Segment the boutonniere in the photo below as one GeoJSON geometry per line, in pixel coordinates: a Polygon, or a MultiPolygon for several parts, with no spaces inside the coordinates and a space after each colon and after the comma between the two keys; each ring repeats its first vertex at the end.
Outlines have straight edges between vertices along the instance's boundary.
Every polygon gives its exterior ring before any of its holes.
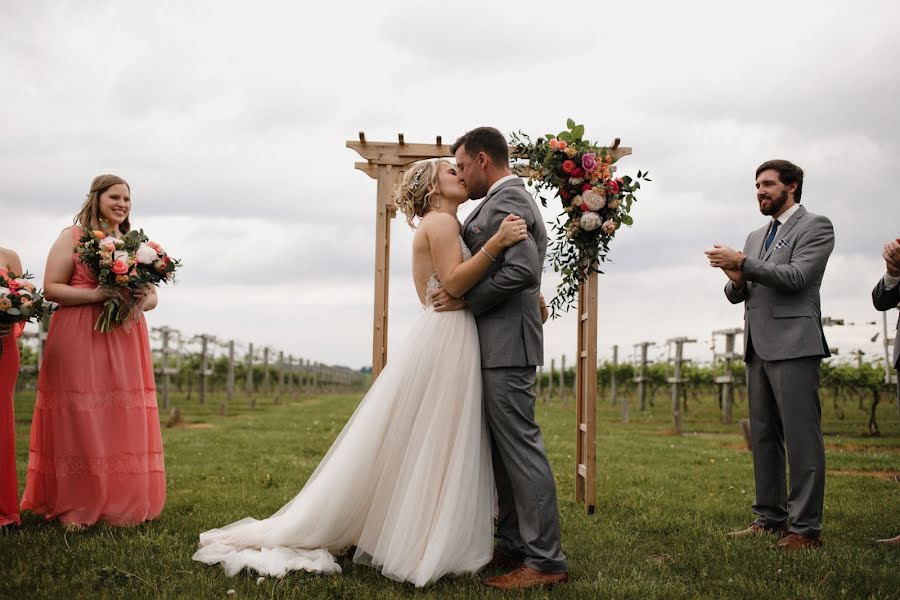
{"type": "Polygon", "coordinates": [[[476,234],[479,234],[483,231],[478,227],[473,225],[470,228],[471,231],[476,234]]]}

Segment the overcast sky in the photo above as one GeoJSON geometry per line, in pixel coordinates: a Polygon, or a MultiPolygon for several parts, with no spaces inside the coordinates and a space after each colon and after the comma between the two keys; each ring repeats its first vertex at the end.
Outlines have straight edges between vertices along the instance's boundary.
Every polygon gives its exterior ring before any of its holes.
{"type": "MultiPolygon", "coordinates": [[[[722,292],[724,275],[708,267],[702,251],[717,242],[741,248],[748,232],[765,224],[754,198],[754,169],[767,158],[788,158],[807,171],[802,205],[833,220],[837,242],[823,283],[823,314],[858,324],[825,331],[830,343],[845,355],[854,347],[880,352],[868,339],[881,329],[881,317],[871,306],[870,291],[883,272],[882,243],[900,235],[900,118],[900,78],[894,63],[900,52],[897,3],[723,2],[334,2],[330,3],[201,1],[120,2],[0,2],[0,198],[1,244],[18,250],[26,267],[42,278],[47,251],[62,228],[71,223],[94,175],[115,172],[132,184],[134,226],[142,227],[184,261],[177,286],[162,289],[159,308],[148,315],[150,323],[266,345],[321,362],[359,367],[371,363],[375,182],[352,167],[358,156],[344,144],[364,129],[369,140],[432,141],[437,134],[449,142],[472,126],[487,125],[537,136],[561,130],[568,116],[585,125],[587,137],[604,143],[619,136],[635,153],[619,162],[620,174],[649,169],[652,178],[633,210],[635,227],[618,232],[600,289],[600,353],[607,356],[615,343],[626,356],[635,342],[689,335],[698,339],[688,355],[707,359],[711,330],[741,326],[743,308],[729,305],[722,292]]],[[[390,345],[400,344],[420,308],[410,278],[410,230],[397,218],[392,231],[390,345]]],[[[571,314],[546,326],[546,356],[574,355],[575,321],[571,314]]],[[[544,276],[543,294],[552,296],[558,278],[551,271],[544,276]]],[[[552,205],[543,214],[552,221],[559,209],[552,205]]]]}

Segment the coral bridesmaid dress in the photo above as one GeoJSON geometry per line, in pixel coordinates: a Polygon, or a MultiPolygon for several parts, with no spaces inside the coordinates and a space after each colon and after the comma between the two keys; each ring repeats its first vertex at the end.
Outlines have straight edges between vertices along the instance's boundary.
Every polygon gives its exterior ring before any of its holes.
{"type": "MultiPolygon", "coordinates": [[[[20,523],[18,504],[18,489],[16,469],[15,448],[14,396],[20,361],[16,338],[21,335],[25,325],[17,325],[12,333],[0,339],[2,347],[2,356],[0,356],[0,526],[20,523]]],[[[0,269],[3,276],[7,273],[4,269],[0,269]]]]}
{"type": "MultiPolygon", "coordinates": [[[[113,525],[135,524],[157,517],[163,509],[166,488],[162,444],[148,331],[142,313],[127,329],[120,327],[107,334],[94,331],[93,326],[100,313],[101,303],[60,308],[52,318],[39,375],[37,399],[31,431],[29,463],[22,507],[62,522],[90,525],[102,519],[113,525]]],[[[68,285],[84,288],[97,287],[96,277],[73,255],[76,267],[68,285]]],[[[77,242],[81,230],[72,227],[73,240],[77,242]]]]}

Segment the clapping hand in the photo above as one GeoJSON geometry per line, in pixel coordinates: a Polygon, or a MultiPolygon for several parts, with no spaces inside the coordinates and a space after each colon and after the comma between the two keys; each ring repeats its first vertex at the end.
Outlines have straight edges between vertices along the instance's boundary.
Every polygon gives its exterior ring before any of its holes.
{"type": "Polygon", "coordinates": [[[746,257],[743,252],[737,251],[727,246],[715,244],[713,249],[704,251],[709,260],[710,266],[714,268],[720,268],[733,283],[738,288],[743,287],[744,283],[742,268],[743,262],[746,257]]]}
{"type": "Polygon", "coordinates": [[[884,246],[883,253],[883,257],[885,261],[887,273],[893,277],[900,277],[900,238],[888,242],[884,246]]]}

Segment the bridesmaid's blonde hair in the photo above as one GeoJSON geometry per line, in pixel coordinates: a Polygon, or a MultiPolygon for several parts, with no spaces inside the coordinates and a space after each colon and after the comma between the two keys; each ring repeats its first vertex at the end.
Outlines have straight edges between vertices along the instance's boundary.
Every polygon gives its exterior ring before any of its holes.
{"type": "MultiPolygon", "coordinates": [[[[100,229],[100,219],[99,200],[101,195],[111,187],[118,184],[123,184],[130,189],[129,184],[123,178],[110,174],[106,174],[95,177],[91,184],[90,189],[79,213],[75,216],[74,223],[75,225],[92,229],[100,229]]],[[[127,217],[119,228],[121,233],[127,233],[130,229],[130,223],[127,217]]]]}
{"type": "Polygon", "coordinates": [[[398,209],[406,215],[407,222],[411,228],[415,228],[414,219],[418,217],[420,219],[432,210],[431,200],[433,195],[439,195],[438,185],[439,165],[443,163],[451,164],[447,159],[439,159],[435,160],[425,160],[414,163],[405,171],[400,183],[394,193],[394,202],[398,209]]]}

